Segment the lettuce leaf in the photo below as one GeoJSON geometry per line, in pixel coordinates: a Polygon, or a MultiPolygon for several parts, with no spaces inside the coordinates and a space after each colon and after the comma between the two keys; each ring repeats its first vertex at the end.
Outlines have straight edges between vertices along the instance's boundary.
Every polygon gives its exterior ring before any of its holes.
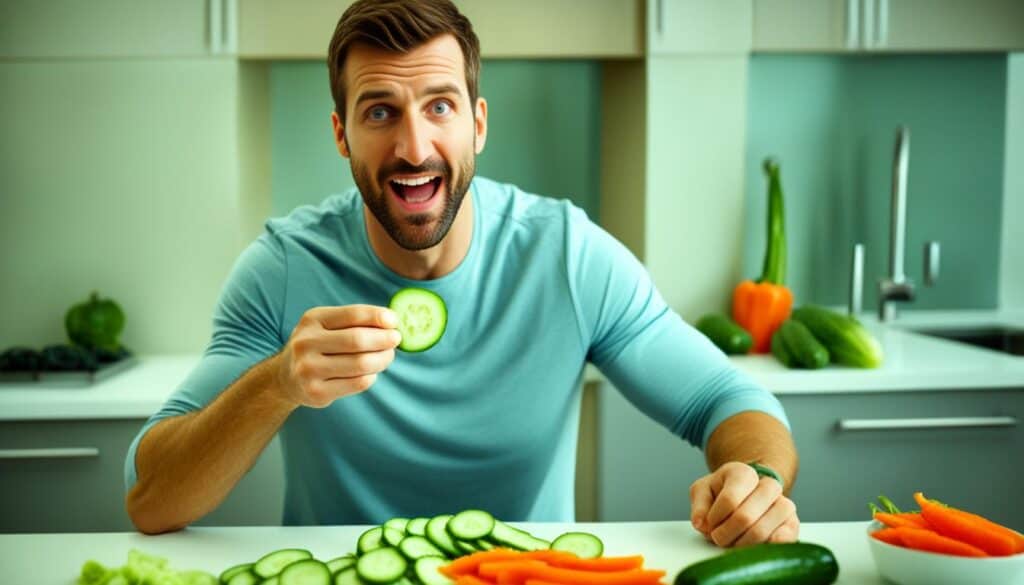
{"type": "Polygon", "coordinates": [[[218,581],[214,576],[203,571],[191,570],[182,571],[173,569],[168,566],[168,559],[145,553],[136,549],[129,550],[126,566],[116,568],[109,568],[94,560],[85,561],[77,581],[78,585],[217,585],[218,581]]]}

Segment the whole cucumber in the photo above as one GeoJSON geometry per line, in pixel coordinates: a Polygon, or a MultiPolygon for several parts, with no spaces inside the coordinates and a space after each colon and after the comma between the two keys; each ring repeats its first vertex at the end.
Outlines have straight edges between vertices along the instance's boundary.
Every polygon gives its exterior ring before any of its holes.
{"type": "Polygon", "coordinates": [[[793,543],[766,543],[734,549],[712,558],[689,565],[676,576],[673,585],[828,585],[835,582],[839,572],[838,564],[832,552],[826,547],[812,543],[797,542],[793,543]]]}
{"type": "Polygon", "coordinates": [[[713,313],[702,316],[696,323],[696,328],[706,336],[727,355],[748,354],[753,345],[753,339],[749,333],[726,315],[719,313],[713,313]]]}
{"type": "Polygon", "coordinates": [[[789,319],[782,324],[776,333],[801,366],[810,369],[816,369],[826,366],[829,362],[829,353],[825,346],[820,343],[806,326],[797,320],[789,319]]]}
{"type": "Polygon", "coordinates": [[[883,362],[883,350],[878,341],[855,319],[819,306],[806,305],[793,310],[792,319],[802,322],[820,342],[827,347],[833,361],[850,366],[868,368],[878,367],[883,362]]]}
{"type": "Polygon", "coordinates": [[[771,352],[776,358],[781,363],[787,368],[798,368],[799,364],[784,342],[782,337],[777,330],[775,334],[773,334],[770,345],[771,352]]]}

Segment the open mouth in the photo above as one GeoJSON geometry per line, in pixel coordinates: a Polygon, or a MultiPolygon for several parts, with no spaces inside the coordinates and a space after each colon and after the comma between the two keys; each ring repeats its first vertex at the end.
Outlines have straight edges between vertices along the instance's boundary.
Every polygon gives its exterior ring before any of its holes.
{"type": "Polygon", "coordinates": [[[443,179],[439,176],[430,177],[423,177],[390,179],[388,183],[395,194],[408,208],[419,209],[426,207],[438,192],[443,179]]]}

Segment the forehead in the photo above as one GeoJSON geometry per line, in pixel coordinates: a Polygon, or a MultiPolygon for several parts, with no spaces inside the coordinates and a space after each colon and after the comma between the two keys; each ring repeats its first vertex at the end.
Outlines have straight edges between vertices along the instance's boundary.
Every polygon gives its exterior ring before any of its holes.
{"type": "Polygon", "coordinates": [[[361,90],[374,86],[394,84],[415,84],[441,80],[453,82],[465,91],[466,84],[462,51],[454,36],[447,34],[433,39],[407,53],[391,52],[360,42],[353,44],[346,56],[343,72],[346,90],[346,98],[350,101],[361,90]]]}

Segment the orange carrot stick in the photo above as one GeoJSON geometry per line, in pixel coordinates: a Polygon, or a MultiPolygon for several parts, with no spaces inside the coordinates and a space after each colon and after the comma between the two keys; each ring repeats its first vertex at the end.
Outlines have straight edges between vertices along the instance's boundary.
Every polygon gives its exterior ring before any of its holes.
{"type": "Polygon", "coordinates": [[[524,585],[560,585],[562,584],[552,582],[535,579],[526,580],[524,585]]]}
{"type": "Polygon", "coordinates": [[[993,556],[1007,556],[1016,553],[1024,541],[1023,537],[1009,529],[979,516],[956,508],[946,507],[928,499],[920,492],[915,492],[914,497],[921,508],[921,513],[936,532],[942,535],[971,545],[993,556]]]}
{"type": "Polygon", "coordinates": [[[877,512],[872,516],[880,522],[889,527],[913,527],[931,529],[931,527],[920,513],[897,513],[899,514],[881,512],[877,512]]]}
{"type": "Polygon", "coordinates": [[[596,572],[552,567],[542,563],[531,564],[507,562],[508,563],[486,563],[480,566],[479,575],[483,577],[494,577],[499,584],[519,584],[531,579],[535,579],[568,585],[655,585],[665,575],[665,571],[645,570],[637,570],[606,572],[596,572]]]}
{"type": "Polygon", "coordinates": [[[598,572],[615,571],[623,571],[642,568],[644,560],[643,556],[639,555],[624,557],[602,557],[590,559],[584,559],[574,556],[559,558],[555,558],[547,562],[550,566],[562,568],[592,571],[598,572]]]}
{"type": "Polygon", "coordinates": [[[475,574],[480,564],[488,562],[507,560],[518,558],[523,553],[503,548],[496,548],[489,551],[484,551],[457,558],[449,563],[439,568],[440,572],[446,576],[450,577],[466,574],[475,574]]]}
{"type": "Polygon", "coordinates": [[[456,578],[456,585],[495,585],[494,581],[485,580],[474,575],[468,574],[461,575],[456,578]]]}
{"type": "Polygon", "coordinates": [[[890,527],[877,530],[871,533],[872,537],[892,545],[899,546],[905,546],[899,535],[899,532],[894,528],[890,527]]]}
{"type": "Polygon", "coordinates": [[[947,537],[931,530],[916,528],[901,527],[890,529],[896,532],[906,547],[922,551],[939,553],[950,555],[970,557],[988,557],[984,550],[964,542],[947,537]]]}
{"type": "Polygon", "coordinates": [[[548,567],[543,561],[530,559],[518,559],[505,561],[485,562],[480,565],[477,573],[479,577],[490,579],[501,585],[522,584],[532,575],[535,569],[548,567]]]}

